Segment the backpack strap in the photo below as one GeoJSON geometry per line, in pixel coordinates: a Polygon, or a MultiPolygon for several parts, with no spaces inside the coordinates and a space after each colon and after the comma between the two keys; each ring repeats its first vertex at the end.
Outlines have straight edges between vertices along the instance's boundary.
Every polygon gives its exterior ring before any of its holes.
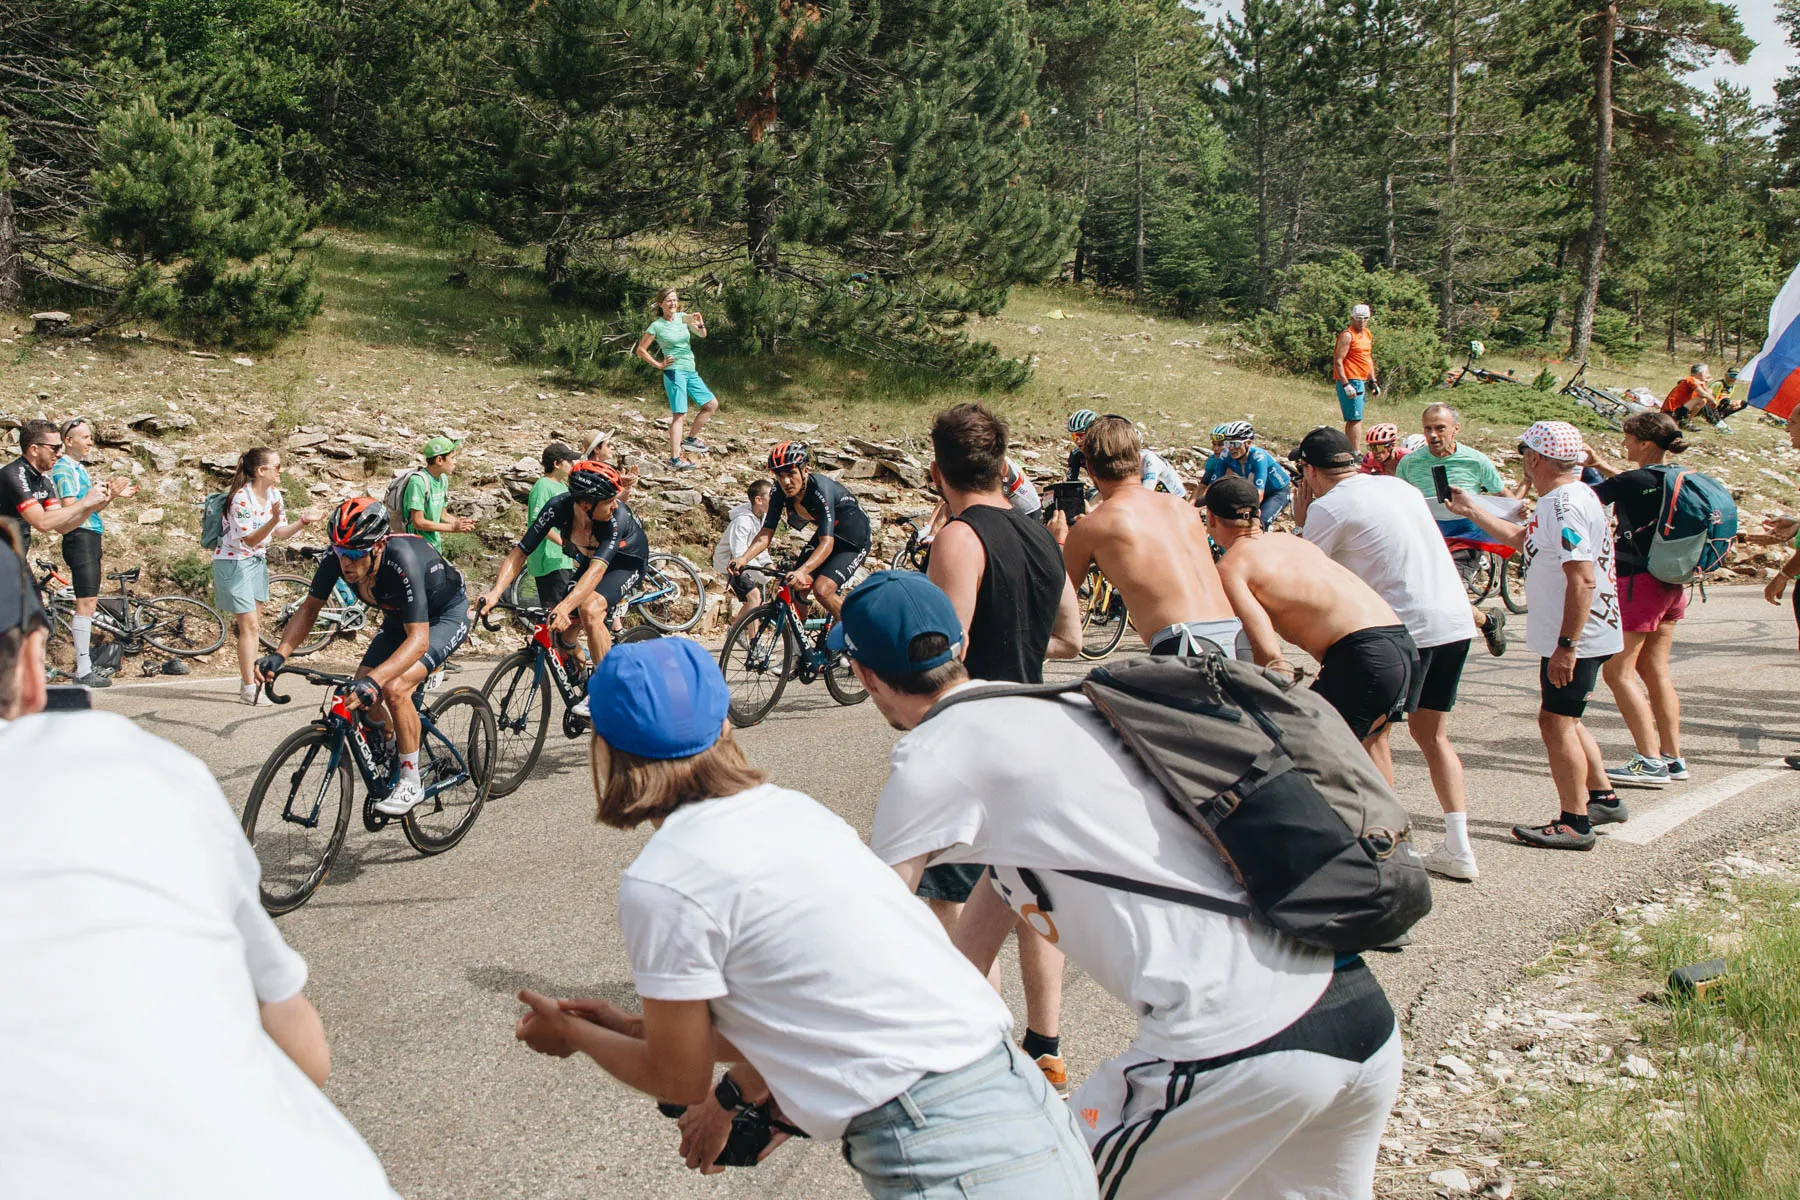
{"type": "Polygon", "coordinates": [[[995,683],[965,689],[940,699],[928,710],[918,724],[923,725],[943,711],[955,705],[971,701],[1007,696],[1033,697],[1049,699],[1082,691],[1087,683],[1086,676],[1074,681],[1031,685],[1027,684],[995,683]]]}
{"type": "Polygon", "coordinates": [[[1172,887],[1144,882],[1102,872],[1082,870],[1056,870],[1055,873],[1083,880],[1101,886],[1176,903],[1236,918],[1248,918],[1255,914],[1250,905],[1222,899],[1205,894],[1172,887]]]}

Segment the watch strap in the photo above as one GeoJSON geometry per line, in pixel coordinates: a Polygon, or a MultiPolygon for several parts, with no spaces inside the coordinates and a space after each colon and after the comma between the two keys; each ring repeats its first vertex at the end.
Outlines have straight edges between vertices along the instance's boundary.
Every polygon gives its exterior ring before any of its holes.
{"type": "Polygon", "coordinates": [[[722,1074],[714,1090],[714,1096],[720,1107],[727,1111],[740,1112],[750,1107],[745,1101],[741,1091],[727,1071],[722,1074]]]}

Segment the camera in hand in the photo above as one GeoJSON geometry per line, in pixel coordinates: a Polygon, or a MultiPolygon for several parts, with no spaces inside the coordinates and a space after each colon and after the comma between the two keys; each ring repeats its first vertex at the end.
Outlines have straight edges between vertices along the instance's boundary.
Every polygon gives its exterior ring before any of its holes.
{"type": "MultiPolygon", "coordinates": [[[[777,1131],[803,1137],[807,1135],[796,1127],[771,1115],[772,1099],[760,1104],[741,1109],[736,1114],[725,1146],[714,1161],[715,1165],[730,1167],[754,1167],[777,1131]]],[[[656,1107],[665,1117],[678,1118],[685,1113],[687,1107],[659,1101],[656,1107]]]]}

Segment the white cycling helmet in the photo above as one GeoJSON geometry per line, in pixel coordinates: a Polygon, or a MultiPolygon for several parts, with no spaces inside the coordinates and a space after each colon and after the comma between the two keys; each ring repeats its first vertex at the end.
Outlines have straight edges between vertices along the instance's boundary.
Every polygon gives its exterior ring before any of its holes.
{"type": "Polygon", "coordinates": [[[1255,439],[1255,432],[1251,423],[1247,421],[1233,421],[1218,426],[1213,432],[1226,441],[1251,441],[1255,439]]]}
{"type": "Polygon", "coordinates": [[[1426,447],[1427,441],[1423,434],[1415,433],[1409,435],[1404,439],[1403,446],[1406,452],[1410,453],[1426,447]]]}

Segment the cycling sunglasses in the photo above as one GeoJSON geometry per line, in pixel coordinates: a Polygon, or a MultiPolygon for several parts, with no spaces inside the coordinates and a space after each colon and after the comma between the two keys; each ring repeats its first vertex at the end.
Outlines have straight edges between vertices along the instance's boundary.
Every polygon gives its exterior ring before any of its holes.
{"type": "Polygon", "coordinates": [[[361,550],[354,550],[333,546],[333,552],[340,560],[353,561],[365,558],[373,551],[374,547],[361,550]]]}

